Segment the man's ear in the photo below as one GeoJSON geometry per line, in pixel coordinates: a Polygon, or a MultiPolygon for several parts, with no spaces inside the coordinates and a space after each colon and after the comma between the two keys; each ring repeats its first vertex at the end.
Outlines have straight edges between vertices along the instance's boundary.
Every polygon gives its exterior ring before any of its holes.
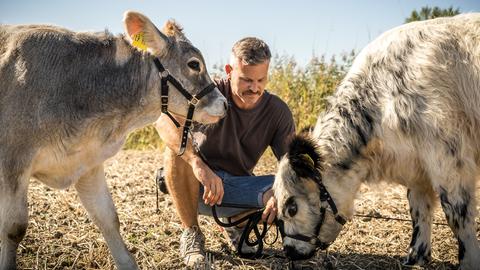
{"type": "Polygon", "coordinates": [[[229,79],[231,75],[230,75],[233,69],[233,68],[230,64],[226,64],[225,67],[225,71],[228,77],[229,79]]]}
{"type": "Polygon", "coordinates": [[[147,17],[140,13],[133,11],[126,11],[124,14],[124,28],[126,36],[129,41],[131,45],[141,50],[148,50],[155,55],[161,56],[165,54],[167,50],[169,42],[169,38],[158,30],[157,28],[147,17]]]}

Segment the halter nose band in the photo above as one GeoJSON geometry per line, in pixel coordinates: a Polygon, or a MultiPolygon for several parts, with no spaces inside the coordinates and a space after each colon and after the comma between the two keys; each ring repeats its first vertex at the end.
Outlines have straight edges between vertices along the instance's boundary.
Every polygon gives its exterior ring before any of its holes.
{"type": "Polygon", "coordinates": [[[323,206],[321,202],[327,202],[330,209],[333,214],[336,221],[343,226],[346,222],[345,218],[344,218],[339,214],[336,206],[331,196],[322,182],[318,174],[314,180],[317,184],[319,190],[320,208],[320,217],[316,225],[315,230],[315,234],[312,236],[308,236],[301,234],[286,234],[284,228],[284,224],[283,220],[278,220],[276,223],[280,230],[282,238],[288,237],[297,240],[301,241],[306,242],[314,246],[323,250],[327,249],[331,243],[327,243],[323,242],[318,238],[321,228],[324,223],[327,209],[327,207],[323,206]]]}

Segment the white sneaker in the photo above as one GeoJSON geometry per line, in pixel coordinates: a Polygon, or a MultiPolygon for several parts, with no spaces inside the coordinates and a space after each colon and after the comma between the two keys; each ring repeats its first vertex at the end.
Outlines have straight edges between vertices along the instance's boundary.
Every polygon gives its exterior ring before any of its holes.
{"type": "Polygon", "coordinates": [[[204,249],[205,238],[198,226],[192,226],[192,227],[184,229],[180,239],[180,253],[184,260],[185,265],[189,267],[193,267],[200,264],[204,263],[205,259],[205,253],[204,249]]]}

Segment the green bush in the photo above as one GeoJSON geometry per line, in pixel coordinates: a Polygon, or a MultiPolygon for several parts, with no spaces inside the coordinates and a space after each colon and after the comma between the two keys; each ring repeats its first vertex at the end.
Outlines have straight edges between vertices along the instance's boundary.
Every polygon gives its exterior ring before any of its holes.
{"type": "MultiPolygon", "coordinates": [[[[331,95],[350,67],[355,56],[354,50],[350,53],[342,55],[339,61],[333,56],[328,63],[324,57],[318,57],[314,56],[304,67],[299,67],[293,57],[276,55],[272,60],[270,72],[269,82],[267,89],[279,96],[288,104],[293,114],[297,129],[299,131],[307,127],[313,127],[319,114],[325,107],[325,97],[331,95]]],[[[142,129],[137,130],[129,134],[124,149],[138,149],[140,150],[162,148],[163,145],[152,124],[142,129]]],[[[218,77],[220,73],[220,69],[215,67],[213,77],[218,77]]]]}
{"type": "Polygon", "coordinates": [[[328,63],[324,57],[313,57],[305,67],[297,67],[296,61],[290,57],[281,57],[275,56],[272,62],[273,63],[267,88],[280,97],[288,104],[292,112],[296,125],[298,131],[315,125],[319,112],[325,109],[325,97],[331,95],[345,75],[352,63],[355,56],[354,50],[351,53],[343,55],[339,63],[334,56],[328,63]]]}
{"type": "Polygon", "coordinates": [[[153,125],[148,125],[148,126],[134,131],[129,134],[125,143],[124,148],[125,149],[147,150],[148,149],[161,149],[164,145],[156,131],[153,125]]]}

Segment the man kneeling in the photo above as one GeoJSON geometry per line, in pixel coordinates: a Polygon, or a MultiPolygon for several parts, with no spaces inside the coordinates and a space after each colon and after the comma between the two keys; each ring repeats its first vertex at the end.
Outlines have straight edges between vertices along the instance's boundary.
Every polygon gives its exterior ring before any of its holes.
{"type": "MultiPolygon", "coordinates": [[[[278,160],[287,152],[287,141],[295,132],[294,122],[290,111],[285,102],[265,89],[268,79],[268,71],[271,55],[268,45],[259,39],[248,37],[237,42],[233,45],[230,63],[225,66],[227,77],[216,81],[217,86],[230,103],[226,116],[214,126],[200,128],[194,134],[195,142],[199,144],[198,151],[194,150],[190,142],[184,154],[178,158],[176,151],[180,143],[180,133],[171,121],[167,121],[166,116],[162,115],[156,125],[159,135],[167,144],[165,156],[165,173],[167,186],[184,229],[180,242],[180,251],[186,265],[191,266],[204,260],[204,236],[198,225],[198,213],[211,216],[211,206],[221,204],[249,205],[260,208],[265,207],[262,218],[270,224],[276,216],[276,202],[271,189],[274,179],[274,175],[260,176],[253,176],[253,169],[269,145],[278,160]]],[[[249,210],[245,209],[218,207],[218,217],[228,217],[237,218],[249,210]]],[[[241,228],[232,227],[225,230],[231,244],[235,249],[241,235],[241,228]]],[[[244,254],[256,252],[244,243],[241,250],[244,254]]],[[[202,71],[207,72],[203,66],[202,71]]]]}

